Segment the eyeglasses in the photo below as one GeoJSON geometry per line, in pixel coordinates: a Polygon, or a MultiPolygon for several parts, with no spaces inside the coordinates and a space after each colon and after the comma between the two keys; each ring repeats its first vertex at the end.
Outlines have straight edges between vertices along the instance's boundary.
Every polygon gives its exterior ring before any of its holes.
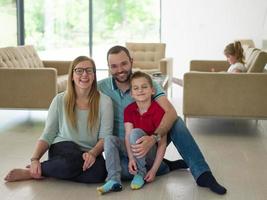
{"type": "Polygon", "coordinates": [[[78,75],[82,75],[85,71],[86,73],[87,74],[93,74],[94,73],[94,69],[92,68],[76,68],[72,70],[78,75]]]}

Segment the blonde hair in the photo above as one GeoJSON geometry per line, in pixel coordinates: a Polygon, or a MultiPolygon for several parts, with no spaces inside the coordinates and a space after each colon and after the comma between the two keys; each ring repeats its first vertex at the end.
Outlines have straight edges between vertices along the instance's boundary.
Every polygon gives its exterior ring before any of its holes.
{"type": "Polygon", "coordinates": [[[98,90],[97,89],[96,68],[94,61],[90,58],[85,56],[80,56],[75,59],[74,59],[70,65],[68,75],[68,79],[67,88],[65,96],[65,108],[66,116],[72,126],[76,129],[77,127],[77,122],[75,110],[76,102],[76,96],[75,87],[73,79],[73,71],[74,69],[80,62],[87,61],[91,62],[92,66],[93,66],[94,78],[90,91],[88,95],[89,99],[88,104],[89,110],[88,121],[88,125],[91,130],[94,129],[98,128],[99,103],[100,99],[100,94],[98,90]]]}
{"type": "Polygon", "coordinates": [[[233,43],[231,43],[226,46],[224,50],[224,53],[226,56],[229,55],[235,56],[238,62],[240,62],[244,64],[245,62],[244,63],[244,58],[243,49],[240,41],[236,41],[233,43]]]}

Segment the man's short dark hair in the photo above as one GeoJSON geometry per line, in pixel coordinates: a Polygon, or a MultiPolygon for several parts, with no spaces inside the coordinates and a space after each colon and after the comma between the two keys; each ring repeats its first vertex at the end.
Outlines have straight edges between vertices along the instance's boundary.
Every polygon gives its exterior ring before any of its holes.
{"type": "Polygon", "coordinates": [[[130,60],[132,59],[130,55],[129,51],[126,47],[118,45],[111,47],[107,53],[107,63],[108,61],[108,56],[111,54],[117,54],[123,51],[124,52],[125,52],[129,59],[130,60]]]}

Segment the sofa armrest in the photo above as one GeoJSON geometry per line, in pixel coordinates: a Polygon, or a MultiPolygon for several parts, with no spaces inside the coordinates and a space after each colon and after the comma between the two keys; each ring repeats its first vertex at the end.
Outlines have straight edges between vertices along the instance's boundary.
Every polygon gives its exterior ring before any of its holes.
{"type": "Polygon", "coordinates": [[[161,59],[159,64],[160,66],[159,65],[160,70],[163,75],[167,75],[168,76],[168,80],[166,85],[165,83],[164,90],[165,90],[167,95],[171,97],[172,95],[172,85],[173,69],[173,59],[171,58],[164,58],[162,59],[161,59]]]}
{"type": "Polygon", "coordinates": [[[0,108],[10,108],[33,109],[47,109],[49,106],[52,100],[57,93],[57,73],[56,69],[50,68],[44,68],[34,69],[26,68],[28,69],[16,68],[0,68],[0,108]]]}
{"type": "Polygon", "coordinates": [[[229,117],[262,118],[267,118],[267,103],[266,99],[267,95],[267,91],[266,87],[267,83],[267,74],[261,73],[220,73],[198,72],[191,72],[184,74],[183,107],[183,112],[185,117],[190,116],[210,116],[229,117]]]}
{"type": "Polygon", "coordinates": [[[164,58],[162,59],[161,59],[159,64],[160,66],[159,65],[160,71],[163,73],[161,74],[168,75],[169,77],[172,76],[172,71],[173,59],[171,58],[164,58]]]}
{"type": "Polygon", "coordinates": [[[57,70],[57,74],[59,75],[63,75],[68,74],[68,72],[70,65],[72,61],[56,61],[44,60],[43,63],[46,69],[47,68],[55,68],[57,70]]]}
{"type": "Polygon", "coordinates": [[[230,66],[228,62],[223,60],[191,60],[190,63],[190,71],[211,72],[213,68],[215,71],[216,72],[223,71],[227,71],[227,70],[229,67],[230,66]]]}

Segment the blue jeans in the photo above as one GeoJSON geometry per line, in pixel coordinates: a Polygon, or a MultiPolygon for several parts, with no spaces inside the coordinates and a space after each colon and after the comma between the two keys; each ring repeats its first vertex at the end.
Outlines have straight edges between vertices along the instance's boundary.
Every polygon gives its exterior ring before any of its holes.
{"type": "Polygon", "coordinates": [[[207,171],[210,171],[210,169],[193,137],[183,121],[179,116],[178,118],[174,123],[171,129],[168,134],[168,144],[172,141],[181,156],[189,167],[193,176],[195,180],[203,173],[207,171]]]}

